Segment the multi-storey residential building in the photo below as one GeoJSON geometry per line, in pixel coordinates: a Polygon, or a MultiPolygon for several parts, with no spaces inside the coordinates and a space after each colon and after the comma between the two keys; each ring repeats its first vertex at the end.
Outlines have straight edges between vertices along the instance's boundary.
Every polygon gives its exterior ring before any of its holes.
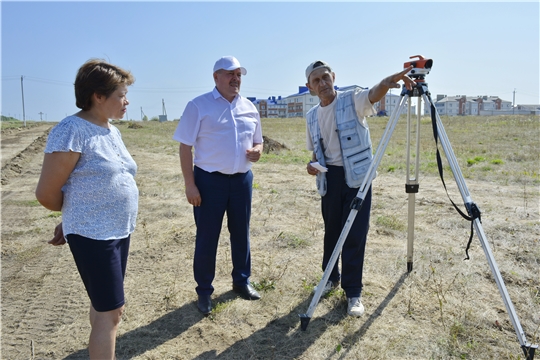
{"type": "Polygon", "coordinates": [[[272,96],[267,99],[260,99],[252,98],[248,97],[256,107],[259,113],[261,118],[282,118],[287,117],[287,105],[281,102],[281,95],[276,100],[276,96],[272,96]]]}
{"type": "MultiPolygon", "coordinates": [[[[440,115],[454,116],[463,115],[480,115],[525,114],[540,114],[540,105],[519,105],[513,108],[511,102],[500,99],[498,96],[473,96],[459,95],[455,96],[437,95],[434,105],[440,115]]],[[[253,97],[248,97],[255,105],[260,114],[261,118],[273,118],[284,117],[291,118],[296,117],[303,118],[310,109],[319,103],[319,98],[310,94],[307,86],[298,86],[298,92],[285,97],[277,96],[271,96],[267,99],[257,99],[253,97]]],[[[391,115],[399,105],[401,99],[401,95],[392,94],[390,90],[381,100],[374,105],[378,115],[391,115]]],[[[357,85],[352,85],[343,87],[335,86],[335,89],[344,91],[355,88],[364,88],[357,85]]],[[[416,115],[416,104],[411,105],[411,113],[416,115]]],[[[424,105],[423,113],[429,116],[429,108],[424,105]]],[[[403,114],[408,112],[408,106],[404,106],[401,112],[403,114]]]]}
{"type": "Polygon", "coordinates": [[[514,110],[513,108],[513,113],[526,114],[540,115],[540,105],[528,104],[523,104],[521,105],[517,105],[514,110]]]}
{"type": "MultiPolygon", "coordinates": [[[[497,96],[474,96],[468,97],[465,95],[450,96],[442,95],[437,95],[437,99],[434,103],[435,106],[439,115],[458,116],[456,115],[484,115],[507,114],[512,113],[512,103],[501,99],[497,96]]],[[[429,115],[429,109],[425,108],[424,113],[429,115]]]]}
{"type": "Polygon", "coordinates": [[[287,117],[305,117],[306,112],[319,103],[319,98],[310,94],[309,89],[305,86],[299,86],[297,93],[288,96],[282,99],[283,103],[287,104],[287,117]]]}
{"type": "MultiPolygon", "coordinates": [[[[390,90],[380,101],[374,104],[376,110],[378,115],[386,116],[384,115],[390,116],[396,109],[399,105],[401,99],[401,95],[392,94],[392,90],[390,90]]],[[[404,114],[408,112],[408,105],[406,104],[401,110],[401,114],[404,114]]],[[[416,105],[411,105],[411,114],[416,114],[416,105]]]]}
{"type": "MultiPolygon", "coordinates": [[[[272,96],[265,100],[248,97],[248,99],[252,101],[258,110],[261,118],[270,117],[283,117],[292,118],[296,117],[303,118],[310,109],[319,103],[319,98],[310,94],[308,88],[305,86],[299,86],[297,93],[285,97],[277,96],[279,97],[272,96]]],[[[340,88],[336,86],[336,90],[347,90],[358,86],[354,85],[340,88]]]]}
{"type": "MultiPolygon", "coordinates": [[[[319,98],[310,94],[309,89],[305,86],[299,86],[297,93],[284,97],[279,96],[278,98],[274,97],[268,98],[274,100],[276,104],[268,103],[268,100],[257,100],[253,98],[249,98],[256,106],[259,111],[261,117],[270,117],[270,111],[266,112],[264,108],[274,106],[279,115],[276,117],[286,117],[291,118],[296,117],[303,118],[310,109],[319,103],[319,98]]],[[[353,86],[339,87],[335,86],[335,89],[344,91],[355,88],[361,88],[360,86],[352,85],[353,86]]]]}

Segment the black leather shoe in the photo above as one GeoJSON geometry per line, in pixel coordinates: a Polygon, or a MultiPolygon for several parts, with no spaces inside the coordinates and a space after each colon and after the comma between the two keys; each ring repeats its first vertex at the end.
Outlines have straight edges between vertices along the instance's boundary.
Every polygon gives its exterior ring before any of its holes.
{"type": "Polygon", "coordinates": [[[256,300],[260,299],[260,297],[259,293],[255,290],[251,284],[241,286],[239,285],[234,285],[233,283],[233,290],[237,293],[243,298],[247,300],[256,300]]]}
{"type": "Polygon", "coordinates": [[[212,308],[211,297],[210,295],[198,295],[198,300],[197,307],[200,312],[205,315],[207,315],[211,312],[212,308]]]}

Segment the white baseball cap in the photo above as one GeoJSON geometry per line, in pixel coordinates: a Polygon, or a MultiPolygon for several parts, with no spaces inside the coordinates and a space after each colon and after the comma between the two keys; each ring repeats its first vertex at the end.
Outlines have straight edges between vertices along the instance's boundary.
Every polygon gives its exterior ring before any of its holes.
{"type": "Polygon", "coordinates": [[[234,57],[232,56],[225,56],[217,60],[214,66],[213,71],[216,72],[216,71],[221,69],[226,70],[228,71],[233,70],[240,68],[241,69],[241,73],[242,75],[246,75],[247,73],[246,69],[240,65],[239,61],[234,57]]]}
{"type": "Polygon", "coordinates": [[[307,68],[305,73],[307,82],[309,83],[309,77],[311,73],[315,70],[319,68],[326,68],[331,72],[332,70],[328,63],[327,63],[324,61],[319,60],[310,64],[307,68]]]}

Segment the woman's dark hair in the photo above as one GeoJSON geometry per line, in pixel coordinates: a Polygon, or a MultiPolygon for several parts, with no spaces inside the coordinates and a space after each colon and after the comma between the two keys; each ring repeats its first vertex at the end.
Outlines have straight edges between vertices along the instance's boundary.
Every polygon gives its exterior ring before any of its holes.
{"type": "Polygon", "coordinates": [[[109,63],[101,59],[90,59],[79,68],[74,84],[75,90],[76,106],[84,111],[89,110],[92,106],[92,97],[94,93],[105,96],[107,98],[116,90],[118,86],[124,84],[128,86],[134,83],[135,79],[130,72],[109,63]]]}

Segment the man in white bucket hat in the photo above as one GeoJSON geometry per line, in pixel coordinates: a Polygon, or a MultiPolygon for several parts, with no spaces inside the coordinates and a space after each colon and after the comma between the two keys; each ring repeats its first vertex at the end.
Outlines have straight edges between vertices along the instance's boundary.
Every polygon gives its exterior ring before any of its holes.
{"type": "Polygon", "coordinates": [[[180,142],[180,161],[185,184],[185,192],[187,200],[193,207],[196,226],[196,241],[193,267],[198,297],[197,306],[200,312],[206,315],[212,310],[211,296],[214,290],[212,283],[215,275],[216,253],[224,216],[226,212],[230,239],[233,268],[232,273],[232,287],[242,298],[249,300],[258,300],[260,296],[250,283],[251,267],[249,232],[251,208],[253,175],[251,171],[251,164],[259,160],[263,147],[261,124],[259,114],[255,106],[250,101],[239,94],[242,77],[248,73],[234,56],[224,56],[217,60],[213,69],[215,88],[210,92],[199,96],[188,102],[172,139],[180,142]],[[196,151],[193,157],[192,148],[196,151]]]}

